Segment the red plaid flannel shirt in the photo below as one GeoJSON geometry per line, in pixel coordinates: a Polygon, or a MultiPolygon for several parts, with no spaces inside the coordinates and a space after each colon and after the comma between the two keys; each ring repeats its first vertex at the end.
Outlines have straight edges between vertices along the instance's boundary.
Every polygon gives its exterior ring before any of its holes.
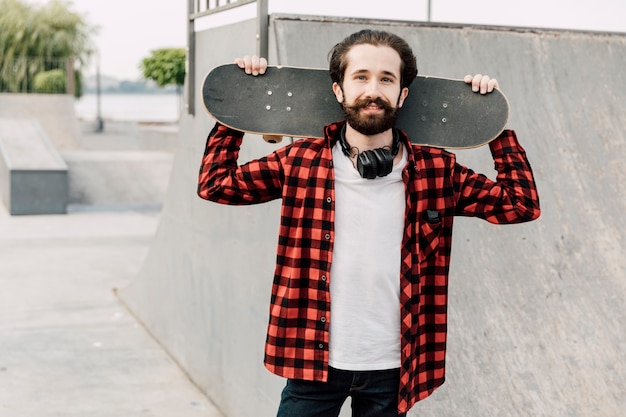
{"type": "MultiPolygon", "coordinates": [[[[209,135],[199,175],[198,195],[202,198],[224,204],[240,205],[260,203],[280,198],[282,202],[276,265],[272,293],[265,351],[265,365],[271,372],[287,378],[326,381],[328,376],[330,303],[329,285],[333,248],[334,214],[334,180],[332,150],[341,123],[325,126],[325,139],[304,139],[282,148],[263,158],[238,166],[237,159],[243,134],[218,124],[209,135]]],[[[530,166],[514,132],[507,130],[489,144],[498,174],[495,182],[455,162],[455,155],[444,150],[414,145],[402,134],[403,141],[408,147],[408,163],[403,172],[406,194],[405,228],[401,250],[400,302],[401,318],[401,361],[398,412],[406,412],[418,401],[427,397],[444,382],[447,321],[447,288],[454,215],[475,216],[497,224],[519,223],[536,219],[540,213],[538,197],[530,166]]]]}

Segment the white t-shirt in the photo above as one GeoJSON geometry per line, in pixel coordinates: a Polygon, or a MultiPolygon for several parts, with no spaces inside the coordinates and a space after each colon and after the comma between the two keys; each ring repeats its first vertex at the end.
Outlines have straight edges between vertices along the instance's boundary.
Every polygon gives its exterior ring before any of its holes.
{"type": "Polygon", "coordinates": [[[402,170],[407,161],[406,150],[402,153],[402,159],[388,176],[371,179],[363,179],[337,143],[333,149],[335,181],[335,235],[330,276],[331,313],[330,318],[330,367],[346,370],[382,370],[400,367],[400,284],[401,244],[403,235],[405,207],[405,192],[402,177],[402,170]]]}

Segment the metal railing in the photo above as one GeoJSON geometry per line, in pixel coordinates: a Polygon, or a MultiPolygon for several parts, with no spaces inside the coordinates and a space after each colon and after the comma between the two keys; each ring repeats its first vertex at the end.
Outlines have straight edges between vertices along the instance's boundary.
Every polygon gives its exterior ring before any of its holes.
{"type": "Polygon", "coordinates": [[[268,0],[188,0],[187,46],[187,82],[186,101],[185,105],[188,114],[195,115],[195,98],[196,90],[195,79],[196,75],[195,36],[195,21],[203,17],[220,13],[253,3],[257,3],[257,55],[267,57],[268,53],[268,28],[269,24],[268,7],[268,0]]]}
{"type": "Polygon", "coordinates": [[[58,93],[73,94],[76,90],[76,76],[74,68],[74,60],[70,58],[26,57],[8,57],[0,56],[0,92],[5,93],[58,93]]]}
{"type": "Polygon", "coordinates": [[[193,0],[193,9],[191,14],[195,17],[199,17],[221,12],[230,9],[242,6],[247,4],[256,2],[258,0],[193,0]]]}
{"type": "MultiPolygon", "coordinates": [[[[257,31],[256,35],[257,45],[257,55],[268,57],[268,37],[269,19],[268,6],[269,0],[188,0],[188,20],[187,43],[188,47],[187,54],[187,86],[185,107],[190,115],[195,115],[195,99],[196,89],[195,82],[196,70],[195,65],[196,61],[195,52],[195,24],[196,20],[207,16],[214,15],[253,3],[257,3],[257,31]]],[[[427,0],[427,21],[431,22],[432,8],[432,0],[427,0]]]]}

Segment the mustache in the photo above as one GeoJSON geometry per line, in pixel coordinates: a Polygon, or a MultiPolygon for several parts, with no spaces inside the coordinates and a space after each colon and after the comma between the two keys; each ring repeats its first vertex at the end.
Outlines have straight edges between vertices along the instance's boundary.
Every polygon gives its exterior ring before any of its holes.
{"type": "Polygon", "coordinates": [[[354,110],[359,110],[367,107],[372,104],[374,104],[383,109],[389,111],[393,110],[392,106],[382,98],[378,97],[373,99],[358,99],[353,105],[348,107],[354,110]]]}

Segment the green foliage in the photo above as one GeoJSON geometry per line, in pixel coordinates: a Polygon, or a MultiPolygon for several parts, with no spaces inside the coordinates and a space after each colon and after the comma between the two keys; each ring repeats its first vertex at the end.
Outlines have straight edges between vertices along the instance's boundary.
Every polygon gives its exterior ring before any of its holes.
{"type": "MultiPolygon", "coordinates": [[[[49,94],[65,94],[66,92],[67,75],[65,70],[59,69],[54,69],[52,70],[39,72],[34,76],[33,87],[33,91],[36,93],[49,94]]],[[[82,94],[82,76],[80,72],[75,72],[74,75],[75,76],[74,81],[75,97],[79,98],[82,94]]]]}
{"type": "Polygon", "coordinates": [[[86,65],[92,52],[90,35],[94,32],[94,28],[88,26],[83,17],[72,11],[72,2],[63,0],[51,0],[43,6],[35,7],[23,0],[0,0],[0,91],[32,91],[35,75],[40,72],[58,69],[66,70],[68,59],[77,70],[77,76],[80,80],[80,68],[86,65]]]}
{"type": "Polygon", "coordinates": [[[163,87],[169,85],[184,86],[185,70],[185,60],[186,56],[184,48],[163,48],[152,51],[150,56],[142,60],[140,66],[144,78],[155,81],[158,86],[163,87]]]}
{"type": "Polygon", "coordinates": [[[140,66],[144,78],[152,80],[160,87],[164,87],[170,85],[175,85],[177,91],[178,97],[179,115],[182,107],[181,100],[181,87],[184,85],[186,60],[185,48],[163,48],[151,51],[151,55],[141,61],[140,66]]]}
{"type": "Polygon", "coordinates": [[[58,69],[53,70],[40,72],[35,75],[34,80],[34,91],[38,93],[53,94],[61,94],[66,92],[66,76],[65,71],[58,69]]]}

